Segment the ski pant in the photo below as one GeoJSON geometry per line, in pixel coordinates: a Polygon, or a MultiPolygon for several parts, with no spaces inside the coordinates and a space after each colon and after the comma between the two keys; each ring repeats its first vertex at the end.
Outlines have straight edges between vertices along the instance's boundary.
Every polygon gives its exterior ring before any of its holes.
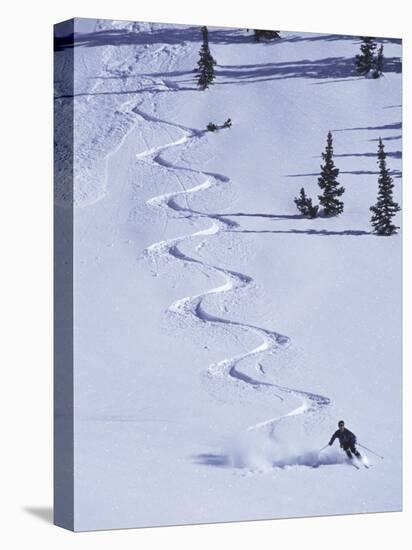
{"type": "Polygon", "coordinates": [[[361,456],[358,450],[356,449],[355,444],[349,443],[351,444],[344,444],[342,447],[344,451],[345,451],[349,459],[352,459],[353,457],[352,452],[357,458],[361,458],[361,456]]]}

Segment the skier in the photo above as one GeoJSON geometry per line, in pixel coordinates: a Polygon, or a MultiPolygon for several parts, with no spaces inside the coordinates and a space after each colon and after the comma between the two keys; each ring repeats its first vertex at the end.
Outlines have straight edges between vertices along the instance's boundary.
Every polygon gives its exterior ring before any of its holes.
{"type": "Polygon", "coordinates": [[[332,445],[335,439],[339,439],[340,446],[346,453],[349,459],[353,459],[352,452],[358,459],[362,459],[361,455],[355,446],[356,444],[356,435],[346,428],[343,419],[338,422],[338,429],[333,435],[330,440],[329,445],[330,446],[332,445]]]}

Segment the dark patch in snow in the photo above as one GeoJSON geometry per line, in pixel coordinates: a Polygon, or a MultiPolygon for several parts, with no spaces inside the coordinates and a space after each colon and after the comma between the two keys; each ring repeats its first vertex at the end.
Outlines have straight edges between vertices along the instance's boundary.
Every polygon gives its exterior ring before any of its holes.
{"type": "MultiPolygon", "coordinates": [[[[70,33],[64,36],[55,36],[55,51],[76,47],[88,47],[157,44],[180,44],[190,42],[202,43],[201,26],[190,26],[174,24],[166,27],[154,28],[150,31],[144,30],[134,31],[129,28],[119,29],[105,29],[87,33],[70,33]]],[[[294,33],[282,31],[280,40],[256,43],[256,47],[275,47],[279,44],[286,43],[324,41],[322,42],[341,41],[352,41],[356,44],[361,42],[359,37],[350,35],[303,33],[294,33]]],[[[209,43],[214,44],[238,44],[255,42],[252,30],[248,31],[244,28],[225,28],[209,26],[209,43]]],[[[401,44],[401,39],[393,38],[377,38],[378,42],[401,44]]]]}
{"type": "Polygon", "coordinates": [[[304,217],[300,214],[282,214],[260,213],[250,213],[239,212],[235,213],[226,213],[221,215],[229,217],[254,217],[274,219],[303,219],[304,217]]]}
{"type": "Polygon", "coordinates": [[[200,454],[194,456],[193,458],[196,463],[206,465],[218,467],[230,467],[231,463],[230,459],[227,455],[223,454],[204,453],[200,454]]]}
{"type": "MultiPolygon", "coordinates": [[[[365,170],[361,170],[345,171],[341,170],[339,174],[366,175],[378,175],[380,171],[365,170]]],[[[289,174],[282,176],[285,177],[291,178],[304,177],[319,177],[319,172],[315,172],[311,173],[289,174]]],[[[389,170],[390,175],[396,178],[401,178],[403,173],[399,170],[389,170]]]]}
{"type": "MultiPolygon", "coordinates": [[[[389,136],[384,138],[384,142],[389,141],[395,140],[399,140],[402,139],[402,135],[400,133],[399,135],[393,136],[389,136]]],[[[381,138],[373,138],[366,141],[375,142],[379,142],[381,138]]]]}
{"type": "MultiPolygon", "coordinates": [[[[351,77],[364,78],[357,75],[354,57],[330,57],[316,60],[305,59],[287,62],[269,63],[254,65],[219,65],[215,72],[217,78],[222,77],[235,77],[236,80],[222,82],[216,81],[215,85],[234,84],[238,84],[268,80],[274,80],[296,78],[325,79],[343,79],[351,77]]],[[[401,73],[402,69],[401,59],[395,56],[390,58],[385,58],[385,73],[401,73]]]]}
{"type": "Polygon", "coordinates": [[[356,236],[371,235],[372,233],[367,231],[361,230],[346,230],[338,231],[322,229],[322,230],[311,229],[305,230],[293,229],[288,230],[238,230],[234,232],[238,233],[261,234],[303,234],[325,236],[356,236]]]}
{"type": "MultiPolygon", "coordinates": [[[[374,151],[373,153],[369,152],[367,153],[350,153],[334,154],[335,157],[373,157],[377,158],[377,155],[374,151]]],[[[399,159],[403,157],[401,151],[393,151],[391,152],[385,152],[387,157],[399,159]]]]}
{"type": "Polygon", "coordinates": [[[344,128],[338,129],[334,129],[333,132],[348,131],[369,130],[389,130],[402,129],[402,122],[397,122],[397,123],[376,126],[360,127],[344,128]]]}

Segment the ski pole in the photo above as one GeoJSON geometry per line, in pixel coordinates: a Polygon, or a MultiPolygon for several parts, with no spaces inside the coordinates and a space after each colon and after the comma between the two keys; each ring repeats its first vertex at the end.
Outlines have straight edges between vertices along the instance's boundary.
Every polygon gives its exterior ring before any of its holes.
{"type": "Polygon", "coordinates": [[[318,451],[319,453],[326,449],[328,446],[329,445],[326,445],[318,451]]]}
{"type": "Polygon", "coordinates": [[[367,447],[359,443],[356,444],[360,447],[361,447],[366,450],[372,453],[378,457],[383,460],[385,458],[367,447]]]}

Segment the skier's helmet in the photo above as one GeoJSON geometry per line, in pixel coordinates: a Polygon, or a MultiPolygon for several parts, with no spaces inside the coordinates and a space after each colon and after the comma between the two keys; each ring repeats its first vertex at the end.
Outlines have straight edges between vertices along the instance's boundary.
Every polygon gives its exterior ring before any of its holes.
{"type": "Polygon", "coordinates": [[[338,422],[338,426],[339,428],[344,427],[344,422],[345,421],[341,420],[338,422]]]}

